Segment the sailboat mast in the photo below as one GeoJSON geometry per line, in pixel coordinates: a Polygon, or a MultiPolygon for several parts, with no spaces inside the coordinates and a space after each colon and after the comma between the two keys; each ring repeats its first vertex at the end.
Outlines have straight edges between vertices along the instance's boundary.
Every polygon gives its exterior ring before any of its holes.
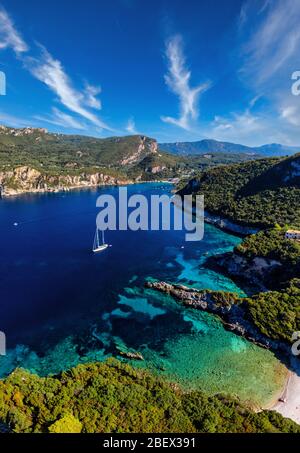
{"type": "Polygon", "coordinates": [[[102,244],[100,244],[99,235],[99,231],[98,226],[96,229],[94,241],[93,247],[93,251],[95,252],[99,252],[106,249],[108,246],[109,245],[105,244],[104,234],[104,230],[101,230],[102,234],[102,244]]]}

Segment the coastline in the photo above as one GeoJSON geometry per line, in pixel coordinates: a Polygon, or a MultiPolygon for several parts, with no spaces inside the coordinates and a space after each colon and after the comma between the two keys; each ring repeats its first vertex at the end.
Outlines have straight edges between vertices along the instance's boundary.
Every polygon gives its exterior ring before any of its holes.
{"type": "Polygon", "coordinates": [[[141,181],[127,180],[123,182],[121,180],[117,183],[90,184],[86,184],[70,186],[61,187],[44,189],[32,189],[17,191],[11,191],[7,193],[2,193],[0,196],[0,200],[15,197],[31,194],[44,194],[61,193],[70,192],[78,190],[87,190],[100,188],[107,187],[123,187],[128,185],[149,184],[159,183],[164,184],[173,184],[173,180],[161,180],[141,181]]]}
{"type": "Polygon", "coordinates": [[[211,224],[220,229],[228,232],[242,237],[248,235],[257,233],[260,229],[253,227],[249,227],[243,226],[233,222],[226,218],[218,215],[213,214],[207,211],[204,211],[204,218],[205,222],[211,224]]]}
{"type": "MultiPolygon", "coordinates": [[[[243,318],[238,311],[238,307],[234,307],[233,320],[226,318],[230,317],[230,309],[224,305],[220,308],[219,303],[214,303],[210,296],[213,292],[209,293],[201,291],[191,289],[182,285],[174,285],[163,282],[147,282],[146,287],[157,290],[170,295],[181,302],[186,306],[208,312],[218,316],[223,323],[225,329],[229,330],[262,348],[270,349],[274,351],[279,350],[286,352],[288,351],[288,346],[278,344],[271,340],[266,338],[246,323],[243,322],[243,318]],[[264,343],[266,340],[268,344],[264,343]]],[[[268,404],[263,406],[260,410],[272,410],[277,412],[286,418],[289,418],[300,425],[300,362],[295,356],[291,360],[289,369],[285,364],[286,377],[282,386],[272,397],[268,404]]]]}
{"type": "MultiPolygon", "coordinates": [[[[8,198],[31,194],[41,194],[62,193],[85,189],[94,189],[106,187],[120,187],[128,185],[157,183],[166,184],[176,184],[174,178],[165,180],[161,179],[148,181],[138,180],[127,180],[101,184],[97,183],[97,184],[84,183],[77,185],[63,186],[33,189],[35,188],[16,190],[10,190],[7,192],[0,192],[0,200],[8,198]]],[[[258,228],[243,226],[233,222],[226,218],[206,211],[204,211],[204,221],[224,231],[232,234],[241,237],[258,232],[258,228]]]]}
{"type": "Polygon", "coordinates": [[[276,411],[286,418],[289,418],[295,422],[300,425],[300,365],[298,357],[292,357],[291,364],[292,370],[290,370],[284,387],[280,396],[276,402],[271,407],[263,408],[266,409],[276,411]]]}
{"type": "Polygon", "coordinates": [[[69,186],[53,188],[41,189],[32,189],[17,191],[12,191],[1,194],[0,199],[4,199],[26,195],[31,194],[41,194],[62,193],[69,192],[77,190],[91,189],[95,189],[105,187],[122,186],[136,184],[132,181],[126,181],[123,183],[119,182],[118,184],[110,184],[106,183],[102,184],[85,184],[73,186],[69,186]]]}
{"type": "MultiPolygon", "coordinates": [[[[262,409],[273,410],[279,413],[283,416],[291,419],[300,425],[300,366],[298,366],[298,375],[296,372],[287,370],[287,378],[283,388],[278,394],[275,400],[275,394],[272,402],[268,406],[262,409]],[[280,402],[279,399],[286,399],[286,402],[280,402]]],[[[42,189],[24,191],[17,193],[4,196],[3,199],[32,193],[33,194],[61,193],[79,190],[86,190],[106,187],[130,185],[145,183],[146,184],[156,183],[167,184],[167,183],[172,184],[172,181],[160,180],[155,180],[151,181],[128,181],[116,184],[106,184],[88,185],[64,187],[51,190],[40,190],[42,189]]],[[[229,229],[229,225],[235,225],[230,222],[223,225],[225,219],[219,218],[220,222],[216,221],[210,213],[205,213],[205,222],[209,223],[222,230],[238,235],[252,234],[229,229]]]]}

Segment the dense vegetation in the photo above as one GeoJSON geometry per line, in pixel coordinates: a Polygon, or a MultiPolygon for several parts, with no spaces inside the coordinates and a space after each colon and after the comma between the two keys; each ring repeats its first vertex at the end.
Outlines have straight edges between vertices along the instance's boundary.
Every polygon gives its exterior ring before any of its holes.
{"type": "Polygon", "coordinates": [[[42,378],[20,369],[11,374],[6,380],[0,382],[0,419],[15,432],[137,432],[240,432],[300,432],[300,426],[274,412],[265,411],[254,413],[234,399],[226,396],[208,396],[200,392],[184,393],[177,387],[164,382],[145,371],[136,370],[129,366],[112,359],[104,363],[81,365],[56,377],[42,378]]]}
{"type": "Polygon", "coordinates": [[[155,155],[154,154],[147,156],[136,166],[131,169],[128,169],[128,175],[131,177],[135,177],[142,172],[145,180],[157,179],[157,173],[149,173],[152,168],[165,167],[165,169],[159,173],[168,176],[180,177],[183,180],[187,182],[188,180],[193,174],[215,166],[242,162],[253,159],[256,157],[239,154],[228,154],[218,153],[206,155],[192,156],[186,156],[178,157],[168,153],[159,151],[159,153],[155,155]],[[170,173],[170,169],[172,169],[172,174],[170,173]]]}
{"type": "Polygon", "coordinates": [[[240,299],[238,295],[236,293],[224,291],[202,290],[202,294],[204,295],[208,295],[210,300],[211,300],[216,307],[225,307],[230,308],[232,305],[240,303],[240,299]]]}
{"type": "Polygon", "coordinates": [[[262,292],[255,296],[246,300],[248,313],[251,320],[259,329],[262,333],[275,340],[280,340],[290,342],[292,341],[291,337],[294,332],[300,331],[300,279],[293,279],[287,288],[281,291],[274,291],[262,292]]]}
{"type": "MultiPolygon", "coordinates": [[[[113,137],[104,139],[74,135],[50,134],[41,129],[13,129],[0,126],[0,171],[9,171],[21,166],[27,166],[35,169],[44,174],[53,176],[66,175],[77,175],[84,172],[88,174],[99,172],[115,177],[148,180],[189,176],[196,171],[221,164],[244,161],[254,157],[241,154],[212,154],[205,156],[187,157],[181,157],[158,150],[155,140],[138,135],[123,137],[113,137]]],[[[19,183],[12,179],[7,183],[11,188],[19,183]]]]}
{"type": "MultiPolygon", "coordinates": [[[[290,341],[292,333],[300,330],[300,280],[295,278],[300,276],[300,243],[285,239],[285,224],[300,226],[300,155],[284,159],[261,159],[239,164],[207,168],[220,164],[242,161],[250,157],[223,154],[204,156],[180,157],[157,151],[153,140],[139,136],[103,139],[75,136],[66,136],[35,130],[29,134],[0,133],[0,171],[27,165],[52,175],[105,170],[107,174],[146,180],[193,174],[201,169],[201,174],[189,182],[180,193],[200,193],[205,195],[205,207],[210,211],[229,218],[235,222],[270,228],[246,238],[234,251],[250,259],[257,256],[283,263],[276,277],[283,286],[281,290],[265,292],[242,300],[232,294],[220,292],[211,293],[215,303],[221,306],[242,303],[248,317],[260,331],[272,339],[290,341]],[[144,140],[145,148],[139,153],[140,144],[144,140]]],[[[7,424],[15,432],[267,432],[300,432],[300,427],[276,413],[266,411],[256,414],[229,396],[208,396],[201,392],[183,393],[178,387],[165,382],[144,371],[136,370],[113,359],[103,364],[80,365],[73,369],[58,376],[43,378],[18,369],[0,384],[0,422],[7,424]]]]}
{"type": "Polygon", "coordinates": [[[300,276],[300,242],[294,240],[286,239],[285,234],[287,227],[283,228],[278,226],[273,229],[267,229],[246,237],[241,244],[236,247],[235,252],[249,259],[257,257],[261,257],[278,262],[282,265],[274,268],[273,274],[271,277],[276,284],[275,287],[279,287],[281,284],[285,285],[287,281],[300,276]]]}
{"type": "Polygon", "coordinates": [[[234,249],[235,254],[240,255],[247,259],[250,266],[253,266],[253,260],[258,257],[265,259],[267,263],[272,263],[276,262],[276,265],[269,267],[267,273],[261,273],[260,278],[264,284],[268,283],[268,287],[276,288],[276,290],[262,292],[251,297],[240,300],[232,299],[233,303],[241,303],[245,311],[247,316],[263,334],[274,340],[279,340],[287,342],[291,342],[292,333],[300,330],[300,242],[285,238],[285,232],[287,227],[282,228],[277,226],[273,229],[262,230],[256,234],[245,237],[241,244],[234,249]]]}
{"type": "MultiPolygon", "coordinates": [[[[114,169],[119,171],[123,168],[126,169],[126,164],[122,165],[122,162],[137,152],[143,140],[141,136],[117,137],[102,139],[88,137],[57,134],[51,134],[39,129],[34,129],[27,133],[26,130],[14,130],[7,128],[0,135],[0,169],[7,170],[26,165],[51,174],[59,174],[63,173],[67,174],[85,170],[95,171],[98,168],[114,169]]],[[[137,157],[137,161],[141,160],[153,150],[153,140],[146,138],[144,140],[144,148],[137,157]]]]}
{"type": "Polygon", "coordinates": [[[198,176],[191,180],[180,193],[199,193],[205,195],[205,206],[208,211],[224,216],[235,222],[245,225],[252,225],[264,228],[273,226],[277,224],[283,225],[288,224],[300,225],[300,154],[284,159],[261,159],[239,164],[216,167],[203,172],[198,176]]]}
{"type": "Polygon", "coordinates": [[[257,326],[260,331],[271,339],[291,342],[292,333],[300,330],[300,243],[294,240],[286,239],[285,234],[286,228],[280,228],[278,225],[276,228],[262,231],[246,237],[241,244],[236,247],[235,252],[251,260],[256,257],[262,257],[268,260],[275,260],[282,265],[276,266],[268,278],[274,280],[279,290],[262,292],[250,298],[244,299],[243,304],[250,320],[257,326]]]}
{"type": "Polygon", "coordinates": [[[248,257],[258,256],[278,260],[287,266],[298,266],[300,259],[300,242],[286,238],[285,235],[287,228],[282,228],[277,226],[273,229],[269,229],[263,230],[255,234],[247,236],[243,241],[243,242],[236,247],[236,251],[248,257]]]}

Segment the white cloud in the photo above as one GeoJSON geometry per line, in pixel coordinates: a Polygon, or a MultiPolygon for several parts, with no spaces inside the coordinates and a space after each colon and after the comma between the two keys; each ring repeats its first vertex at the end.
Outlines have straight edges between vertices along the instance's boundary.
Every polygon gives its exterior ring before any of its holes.
{"type": "Polygon", "coordinates": [[[281,112],[281,114],[282,118],[292,125],[299,127],[300,127],[300,123],[299,108],[298,110],[296,106],[289,105],[291,106],[284,107],[281,112]]]}
{"type": "Polygon", "coordinates": [[[101,93],[101,87],[97,86],[93,86],[89,84],[86,84],[85,89],[85,101],[86,105],[94,109],[101,110],[102,106],[101,101],[95,97],[101,93]]]}
{"type": "Polygon", "coordinates": [[[299,61],[300,55],[300,30],[299,26],[300,18],[300,2],[296,0],[268,0],[260,11],[263,20],[257,20],[257,10],[252,12],[255,14],[257,26],[253,29],[253,25],[250,20],[250,29],[254,31],[250,36],[243,48],[246,59],[243,69],[244,74],[252,77],[255,73],[255,83],[263,83],[274,77],[278,77],[278,72],[286,69],[286,65],[292,60],[299,61]]]}
{"type": "MultiPolygon", "coordinates": [[[[23,54],[29,52],[29,47],[22,38],[20,33],[15,28],[12,20],[6,11],[0,5],[0,49],[11,48],[17,55],[31,74],[46,85],[50,90],[56,94],[61,104],[72,112],[84,118],[98,128],[112,131],[112,129],[93,113],[90,109],[100,110],[102,106],[100,101],[96,96],[101,92],[101,88],[87,83],[82,91],[78,91],[73,85],[71,80],[66,73],[60,61],[53,58],[47,50],[42,47],[41,58],[34,58],[23,54]]],[[[44,121],[65,127],[70,127],[78,129],[84,129],[84,127],[78,120],[67,114],[53,107],[52,117],[39,117],[44,121]]]]}
{"type": "Polygon", "coordinates": [[[249,103],[249,107],[252,108],[255,106],[260,99],[261,97],[261,95],[257,95],[251,99],[249,103]]]}
{"type": "Polygon", "coordinates": [[[13,49],[16,54],[20,54],[29,50],[27,45],[19,33],[15,28],[14,24],[12,20],[6,11],[0,6],[0,49],[4,49],[9,48],[13,49]]]}
{"type": "Polygon", "coordinates": [[[251,134],[259,132],[263,129],[263,125],[260,118],[258,116],[254,115],[247,109],[246,111],[239,114],[233,113],[227,118],[216,116],[213,121],[212,126],[211,132],[214,137],[217,137],[222,140],[225,139],[235,139],[236,136],[243,139],[248,138],[251,134]]]}
{"type": "Polygon", "coordinates": [[[132,117],[130,118],[129,118],[127,123],[126,130],[129,133],[135,135],[139,133],[137,132],[135,122],[133,117],[132,117]]]}
{"type": "MultiPolygon", "coordinates": [[[[291,95],[291,74],[295,71],[300,69],[300,1],[296,0],[246,0],[242,6],[238,30],[241,41],[239,51],[242,58],[241,63],[240,76],[245,85],[252,93],[253,99],[249,104],[250,108],[255,108],[256,114],[261,130],[253,130],[255,123],[249,125],[249,130],[253,136],[252,140],[260,139],[266,142],[271,140],[282,141],[286,144],[292,143],[298,145],[300,141],[299,135],[300,115],[300,101],[291,95]],[[261,98],[262,102],[256,103],[261,98]]],[[[241,124],[234,120],[234,126],[238,129],[241,124]]],[[[246,128],[242,127],[241,131],[246,135],[246,128]]],[[[247,126],[247,121],[242,125],[247,126]]]]}
{"type": "Polygon", "coordinates": [[[206,83],[199,85],[194,88],[190,87],[191,72],[186,68],[185,59],[182,49],[182,40],[180,36],[176,35],[167,42],[166,49],[166,56],[168,60],[168,73],[165,77],[165,81],[170,90],[179,97],[180,109],[180,118],[174,118],[169,116],[160,118],[165,122],[170,123],[185,129],[189,129],[191,120],[195,120],[198,115],[197,102],[201,93],[205,91],[210,87],[210,83],[206,83]]]}
{"type": "Polygon", "coordinates": [[[261,14],[264,13],[267,8],[272,4],[273,0],[247,0],[242,3],[242,4],[239,16],[238,24],[238,28],[240,31],[247,25],[249,17],[250,19],[251,17],[251,12],[255,10],[255,14],[257,17],[261,14]]]}
{"type": "Polygon", "coordinates": [[[35,77],[46,85],[52,91],[57,95],[60,102],[71,111],[81,116],[92,123],[96,126],[102,129],[111,130],[111,128],[107,125],[94,114],[84,107],[88,101],[89,104],[96,102],[95,95],[96,91],[95,88],[90,86],[86,98],[86,93],[82,93],[74,88],[70,79],[66,73],[60,61],[53,58],[47,50],[43,48],[42,51],[42,55],[40,59],[28,58],[25,62],[26,66],[35,77]]]}
{"type": "Polygon", "coordinates": [[[257,146],[269,143],[279,143],[287,145],[299,145],[298,133],[296,132],[295,128],[283,127],[282,118],[275,118],[262,112],[253,114],[248,108],[244,111],[239,113],[234,112],[225,117],[216,116],[203,132],[207,136],[218,140],[244,144],[250,146],[257,146]]]}
{"type": "Polygon", "coordinates": [[[42,116],[36,115],[34,119],[51,124],[60,126],[66,128],[70,128],[75,129],[82,130],[86,129],[86,125],[81,123],[76,119],[70,115],[67,114],[54,107],[52,110],[52,115],[48,117],[46,116],[42,116]]]}

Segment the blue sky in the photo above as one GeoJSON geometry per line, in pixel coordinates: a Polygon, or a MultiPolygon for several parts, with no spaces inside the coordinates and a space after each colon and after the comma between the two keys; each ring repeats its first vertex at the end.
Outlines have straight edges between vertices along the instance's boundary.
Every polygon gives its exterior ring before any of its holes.
{"type": "Polygon", "coordinates": [[[211,138],[253,145],[275,142],[291,145],[300,145],[300,97],[291,95],[292,74],[300,68],[300,0],[84,0],[54,0],[41,2],[37,0],[0,0],[0,70],[6,74],[8,95],[0,97],[0,123],[15,127],[31,126],[45,127],[50,131],[91,135],[102,137],[140,133],[165,141],[197,140],[211,138]]]}

